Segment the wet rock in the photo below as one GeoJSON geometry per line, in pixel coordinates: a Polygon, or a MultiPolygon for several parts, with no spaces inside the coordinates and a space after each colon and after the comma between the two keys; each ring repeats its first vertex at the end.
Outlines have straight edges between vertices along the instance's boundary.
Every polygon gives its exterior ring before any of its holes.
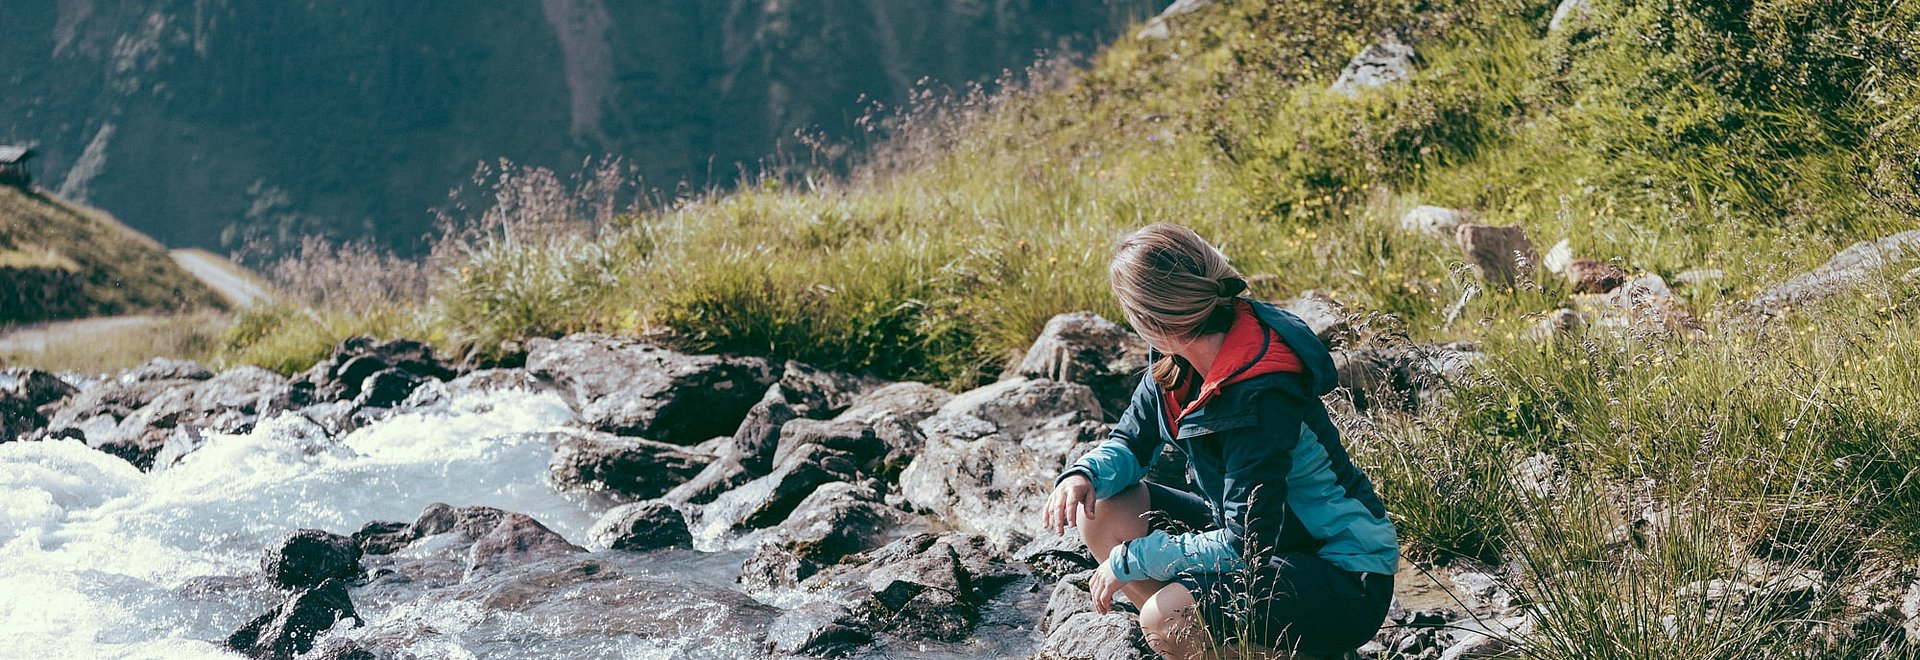
{"type": "Polygon", "coordinates": [[[924,383],[910,382],[895,383],[880,387],[856,398],[851,406],[834,419],[841,420],[851,420],[873,423],[883,418],[898,418],[914,425],[933,415],[955,396],[951,393],[924,383]]]}
{"type": "Polygon", "coordinates": [[[756,479],[756,474],[743,466],[737,456],[727,455],[716,459],[688,481],[675,486],[659,498],[665,501],[684,504],[709,504],[724,493],[756,479]]]}
{"type": "Polygon", "coordinates": [[[1879,276],[1888,265],[1920,256],[1920,228],[1874,240],[1855,243],[1815,269],[1759,293],[1750,301],[1755,310],[1768,316],[1776,316],[1786,313],[1790,308],[1804,306],[1848,291],[1879,276]]]}
{"type": "Polygon", "coordinates": [[[1011,379],[961,394],[920,425],[927,445],[900,476],[900,491],[905,500],[962,530],[984,534],[1003,547],[1015,547],[1042,533],[1039,510],[1056,474],[1074,457],[1068,455],[1076,447],[1103,434],[1104,426],[1094,421],[1101,412],[1090,390],[1084,385],[1045,380],[1011,379]]]}
{"type": "Polygon", "coordinates": [[[424,508],[421,514],[411,524],[381,521],[370,522],[351,537],[360,546],[364,555],[384,555],[394,553],[420,539],[458,531],[469,544],[488,533],[509,512],[489,507],[455,507],[442,503],[433,503],[424,508]]]}
{"type": "Polygon", "coordinates": [[[195,363],[157,358],[141,366],[124,372],[117,377],[92,384],[75,394],[50,417],[48,428],[54,430],[73,428],[83,430],[91,445],[118,439],[118,427],[123,420],[167,393],[213,378],[213,373],[195,363]]]}
{"type": "Polygon", "coordinates": [[[663,502],[651,501],[624,505],[608,510],[589,532],[589,542],[594,545],[618,550],[643,551],[675,547],[691,548],[692,539],[686,519],[678,510],[663,502]]]}
{"type": "Polygon", "coordinates": [[[804,363],[789,360],[782,368],[780,378],[768,392],[765,398],[783,401],[801,416],[813,419],[829,419],[850,408],[859,397],[888,383],[876,377],[824,370],[804,363]]]}
{"type": "Polygon", "coordinates": [[[640,439],[585,432],[563,432],[555,434],[558,439],[549,466],[549,479],[554,487],[564,490],[603,490],[640,499],[650,499],[662,496],[669,490],[695,476],[714,459],[710,456],[688,451],[686,447],[640,439]]]}
{"type": "Polygon", "coordinates": [[[477,577],[506,570],[514,566],[585,551],[530,517],[523,514],[509,512],[501,516],[493,528],[475,540],[470,551],[465,581],[471,581],[477,577]]]}
{"type": "Polygon", "coordinates": [[[1117,612],[1104,615],[1089,611],[1077,614],[1055,627],[1047,635],[1037,658],[1044,660],[1141,660],[1158,657],[1149,649],[1133,615],[1117,612]]]}
{"type": "Polygon", "coordinates": [[[638,435],[674,444],[693,444],[715,436],[732,434],[750,409],[780,375],[762,358],[684,354],[632,340],[580,333],[558,340],[536,339],[531,341],[526,370],[557,385],[582,420],[601,430],[622,435],[638,435]]]}
{"type": "MultiPolygon", "coordinates": [[[[151,469],[159,452],[176,434],[177,429],[188,427],[223,433],[243,433],[251,430],[270,401],[285,389],[288,380],[275,373],[256,367],[246,366],[226,371],[205,380],[169,380],[163,390],[137,409],[131,411],[110,431],[88,434],[89,443],[102,450],[122,457],[143,469],[151,469]]],[[[175,365],[161,371],[168,374],[181,373],[175,365]]],[[[170,455],[170,461],[177,461],[179,455],[170,455]]],[[[182,445],[176,452],[189,447],[182,445]]]]}
{"type": "Polygon", "coordinates": [[[1350,60],[1330,89],[1350,97],[1356,97],[1365,89],[1376,88],[1406,80],[1412,76],[1414,50],[1390,34],[1380,41],[1366,47],[1350,60]]]}
{"type": "Polygon", "coordinates": [[[814,445],[806,445],[775,466],[771,473],[722,494],[704,509],[702,525],[711,530],[765,528],[779,523],[820,486],[837,481],[858,481],[858,468],[844,453],[814,445]]]}
{"type": "Polygon", "coordinates": [[[824,421],[801,419],[789,422],[782,428],[778,447],[773,458],[776,464],[782,462],[801,448],[812,445],[842,452],[864,472],[872,473],[886,456],[889,446],[877,436],[874,426],[853,421],[824,421]]]}
{"type": "Polygon", "coordinates": [[[1591,259],[1574,259],[1567,264],[1564,275],[1574,293],[1594,294],[1611,292],[1624,284],[1627,279],[1627,272],[1610,262],[1591,259]]]}
{"type": "Polygon", "coordinates": [[[1510,288],[1516,286],[1522,277],[1529,277],[1541,260],[1533,244],[1522,227],[1467,224],[1457,228],[1455,238],[1467,260],[1486,281],[1495,286],[1510,288]]]}
{"type": "Polygon", "coordinates": [[[1412,345],[1408,346],[1370,348],[1335,352],[1334,357],[1339,383],[1356,411],[1361,412],[1382,409],[1417,412],[1424,406],[1430,405],[1450,387],[1449,383],[1463,377],[1471,366],[1480,359],[1480,353],[1452,345],[1412,345]]]}
{"type": "Polygon", "coordinates": [[[327,580],[351,580],[359,574],[362,550],[352,538],[316,529],[302,529],[295,532],[265,554],[262,561],[262,570],[266,578],[281,588],[291,590],[315,588],[327,580]]]}
{"type": "Polygon", "coordinates": [[[355,640],[335,637],[322,642],[308,654],[301,656],[300,660],[381,660],[390,656],[389,654],[370,648],[355,640]]]}
{"type": "MultiPolygon", "coordinates": [[[[768,626],[780,610],[731,589],[676,577],[657,577],[630,573],[617,564],[583,554],[574,554],[513,567],[454,587],[438,587],[425,590],[412,599],[421,612],[475,612],[474,620],[463,621],[463,634],[502,640],[536,629],[545,637],[629,637],[668,641],[693,640],[700,653],[692,657],[759,657],[768,626]]],[[[442,633],[446,622],[444,615],[409,615],[382,616],[374,629],[356,637],[371,639],[413,639],[442,633]]]]}
{"type": "Polygon", "coordinates": [[[1465,211],[1438,206],[1422,205],[1412,209],[1402,216],[1400,223],[1402,230],[1434,238],[1453,238],[1458,227],[1474,221],[1474,215],[1465,211]]]}
{"type": "Polygon", "coordinates": [[[1091,312],[1084,311],[1058,315],[1050,319],[1019,362],[1002,374],[1003,379],[1020,378],[1041,379],[1082,384],[1092,389],[1108,419],[1117,419],[1127,406],[1131,395],[1147,366],[1148,344],[1137,335],[1091,312]]]}
{"type": "Polygon", "coordinates": [[[1041,622],[1040,629],[1043,634],[1058,628],[1068,620],[1079,614],[1095,612],[1089,585],[1092,573],[1092,569],[1084,569],[1055,579],[1041,622]]]}
{"type": "Polygon", "coordinates": [[[32,434],[36,434],[45,428],[48,421],[27,398],[23,397],[0,393],[0,443],[10,442],[32,434]]]}
{"type": "Polygon", "coordinates": [[[761,539],[755,552],[743,563],[740,582],[752,591],[792,586],[816,573],[823,566],[836,563],[846,556],[879,546],[890,530],[904,522],[904,516],[883,504],[870,489],[841,481],[822,485],[800,503],[788,517],[761,539]]]}
{"type": "Polygon", "coordinates": [[[775,454],[780,444],[782,429],[787,423],[799,417],[798,411],[783,401],[769,397],[751,407],[742,422],[732,436],[730,446],[731,454],[744,469],[756,475],[764,474],[771,470],[775,454]]]}
{"type": "Polygon", "coordinates": [[[398,368],[387,368],[376,372],[364,379],[360,391],[354,401],[356,406],[367,408],[391,408],[408,399],[421,384],[429,379],[398,368]]]}
{"type": "Polygon", "coordinates": [[[287,660],[311,650],[316,637],[343,619],[358,617],[343,580],[329,580],[313,588],[299,591],[273,610],[254,619],[232,634],[224,643],[227,648],[252,658],[287,660]]]}
{"type": "Polygon", "coordinates": [[[910,640],[922,639],[952,641],[964,637],[979,620],[981,606],[1023,573],[983,537],[958,533],[940,535],[918,534],[902,538],[877,549],[854,555],[804,581],[801,588],[845,596],[855,618],[874,630],[910,640]]]}
{"type": "Polygon", "coordinates": [[[29,407],[36,408],[64,400],[78,392],[77,388],[50,372],[31,368],[16,367],[12,368],[0,369],[0,398],[14,397],[25,401],[29,407]]]}
{"type": "Polygon", "coordinates": [[[873,640],[872,634],[847,605],[817,600],[783,612],[768,627],[766,646],[775,656],[842,657],[850,655],[873,640]]]}
{"type": "Polygon", "coordinates": [[[445,381],[457,375],[451,364],[440,358],[430,346],[422,342],[408,339],[379,340],[363,334],[343,340],[328,357],[293,379],[294,386],[285,400],[276,404],[276,409],[292,409],[323,402],[358,398],[363,391],[366,379],[386,369],[398,369],[419,377],[445,381]]]}
{"type": "Polygon", "coordinates": [[[1014,552],[1014,556],[1027,565],[1034,575],[1043,580],[1059,580],[1067,576],[1091,569],[1099,565],[1077,533],[1060,534],[1043,533],[1014,552]]]}

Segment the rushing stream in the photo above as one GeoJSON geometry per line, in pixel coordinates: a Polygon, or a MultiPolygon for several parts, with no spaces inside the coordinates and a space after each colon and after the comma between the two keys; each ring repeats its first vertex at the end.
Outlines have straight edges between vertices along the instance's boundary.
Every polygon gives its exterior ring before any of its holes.
{"type": "MultiPolygon", "coordinates": [[[[546,482],[551,432],[574,425],[574,414],[556,394],[511,389],[460,394],[447,403],[381,420],[334,441],[297,414],[270,418],[246,435],[221,435],[171,468],[144,474],[125,461],[71,440],[0,443],[0,657],[71,658],[232,658],[219,641],[282,597],[259,581],[261,552],[298,528],[315,528],[346,534],[373,520],[411,521],[430,503],[489,506],[530,515],[576,544],[586,545],[587,530],[614,502],[603,497],[557,492],[546,482]]],[[[404,648],[422,657],[758,657],[758,641],[693,634],[668,640],[569,632],[593,628],[512,614],[477,612],[469,601],[385,601],[354,594],[365,627],[328,633],[351,636],[403,620],[416,634],[404,648]]],[[[1032,625],[1047,597],[1022,581],[989,604],[977,632],[963,643],[896,648],[883,643],[869,649],[873,657],[1023,657],[1034,649],[1032,625]]],[[[696,550],[631,553],[601,550],[594,555],[640,576],[731,587],[746,552],[737,538],[698,538],[696,550]]],[[[582,602],[568,617],[607,616],[606,607],[582,602]]]]}

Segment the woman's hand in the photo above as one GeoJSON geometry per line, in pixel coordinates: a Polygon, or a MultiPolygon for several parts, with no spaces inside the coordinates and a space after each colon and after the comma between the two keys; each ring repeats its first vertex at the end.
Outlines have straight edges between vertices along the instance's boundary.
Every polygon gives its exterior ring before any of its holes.
{"type": "MultiPolygon", "coordinates": [[[[1110,554],[1108,559],[1102,562],[1093,572],[1090,578],[1089,587],[1095,611],[1103,615],[1109,613],[1115,596],[1124,583],[1115,577],[1112,570],[1110,554]]],[[[1115,552],[1123,551],[1124,546],[1116,546],[1115,552]]]]}
{"type": "Polygon", "coordinates": [[[1076,473],[1062,480],[1053,490],[1043,510],[1044,526],[1056,533],[1064,534],[1067,526],[1078,526],[1083,523],[1085,518],[1094,515],[1096,501],[1092,483],[1086,476],[1076,473]],[[1084,508],[1084,515],[1077,519],[1074,517],[1076,512],[1084,508]]]}

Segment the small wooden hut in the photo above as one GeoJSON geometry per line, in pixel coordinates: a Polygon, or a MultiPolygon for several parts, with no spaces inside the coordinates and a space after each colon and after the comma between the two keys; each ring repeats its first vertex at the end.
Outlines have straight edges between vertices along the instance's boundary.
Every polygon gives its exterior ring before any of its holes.
{"type": "Polygon", "coordinates": [[[31,176],[30,161],[37,153],[29,147],[8,145],[0,145],[0,185],[10,185],[22,188],[30,188],[32,181],[31,176]]]}

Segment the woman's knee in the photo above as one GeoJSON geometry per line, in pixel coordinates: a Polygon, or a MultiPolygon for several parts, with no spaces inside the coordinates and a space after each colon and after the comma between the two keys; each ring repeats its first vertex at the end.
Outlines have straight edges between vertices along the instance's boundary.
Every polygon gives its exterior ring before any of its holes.
{"type": "Polygon", "coordinates": [[[1181,583],[1171,583],[1157,591],[1140,606],[1140,625],[1149,640],[1177,640],[1181,642],[1192,641],[1205,632],[1195,618],[1195,602],[1190,591],[1181,583]]]}
{"type": "Polygon", "coordinates": [[[1119,543],[1146,535],[1148,531],[1143,515],[1147,510],[1150,503],[1144,486],[1136,483],[1109,498],[1096,501],[1093,514],[1086,517],[1080,526],[1083,539],[1090,549],[1099,550],[1119,543]]]}

